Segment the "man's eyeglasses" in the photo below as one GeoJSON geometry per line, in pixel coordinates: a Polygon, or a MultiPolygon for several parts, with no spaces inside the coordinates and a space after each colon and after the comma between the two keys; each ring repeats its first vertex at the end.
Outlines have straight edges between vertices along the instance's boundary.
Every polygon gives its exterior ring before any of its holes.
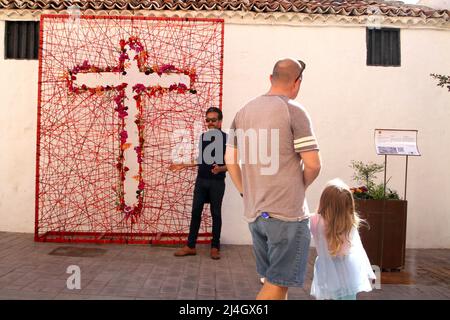
{"type": "Polygon", "coordinates": [[[207,118],[205,120],[208,124],[210,122],[214,123],[218,121],[218,119],[216,118],[207,118]]]}
{"type": "Polygon", "coordinates": [[[297,78],[296,78],[294,82],[295,82],[300,79],[301,81],[303,77],[302,76],[304,70],[306,66],[306,65],[303,61],[299,60],[297,60],[301,67],[301,69],[300,73],[297,78]]]}

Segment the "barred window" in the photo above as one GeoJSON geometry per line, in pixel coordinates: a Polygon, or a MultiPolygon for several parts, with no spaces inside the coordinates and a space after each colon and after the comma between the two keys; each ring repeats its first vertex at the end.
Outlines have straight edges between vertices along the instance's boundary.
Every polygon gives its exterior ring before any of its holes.
{"type": "Polygon", "coordinates": [[[400,29],[392,28],[387,28],[375,29],[367,28],[366,31],[367,57],[367,66],[401,66],[400,41],[400,29]]]}
{"type": "Polygon", "coordinates": [[[35,21],[6,21],[5,32],[5,59],[38,59],[39,35],[39,22],[35,21]]]}

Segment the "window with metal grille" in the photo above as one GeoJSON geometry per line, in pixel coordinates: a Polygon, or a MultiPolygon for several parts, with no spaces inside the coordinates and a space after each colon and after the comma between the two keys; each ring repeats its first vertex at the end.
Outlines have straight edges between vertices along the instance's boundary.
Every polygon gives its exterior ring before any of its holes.
{"type": "Polygon", "coordinates": [[[401,66],[400,41],[400,29],[390,28],[373,29],[367,28],[366,34],[367,50],[367,66],[401,66]]]}
{"type": "Polygon", "coordinates": [[[39,35],[39,22],[33,21],[6,21],[5,32],[5,59],[38,59],[39,35]]]}

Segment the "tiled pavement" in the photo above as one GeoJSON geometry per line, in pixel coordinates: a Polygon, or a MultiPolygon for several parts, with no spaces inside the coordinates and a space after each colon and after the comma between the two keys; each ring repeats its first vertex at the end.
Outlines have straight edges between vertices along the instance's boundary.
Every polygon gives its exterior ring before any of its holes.
{"type": "MultiPolygon", "coordinates": [[[[198,255],[179,258],[172,256],[176,248],[135,245],[99,245],[62,243],[34,243],[32,234],[12,233],[0,232],[0,299],[140,299],[229,300],[253,300],[261,287],[256,270],[251,245],[222,245],[221,260],[213,260],[209,258],[209,247],[205,245],[198,246],[198,255]],[[61,247],[100,248],[104,250],[104,254],[94,257],[76,257],[49,255],[53,250],[61,247]],[[70,265],[79,266],[81,273],[81,289],[67,289],[67,279],[72,275],[66,272],[70,265]]],[[[407,263],[410,271],[416,278],[413,284],[382,284],[380,289],[358,295],[358,299],[450,299],[450,250],[407,250],[407,263]],[[428,257],[435,257],[435,263],[428,257]]],[[[315,254],[312,248],[304,288],[290,288],[289,293],[289,300],[311,299],[309,292],[312,275],[312,266],[315,254]]]]}

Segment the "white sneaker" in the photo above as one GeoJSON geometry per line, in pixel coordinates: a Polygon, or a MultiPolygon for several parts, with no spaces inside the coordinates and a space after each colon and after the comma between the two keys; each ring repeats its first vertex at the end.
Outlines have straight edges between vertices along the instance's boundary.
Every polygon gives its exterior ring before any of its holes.
{"type": "Polygon", "coordinates": [[[260,278],[260,283],[263,284],[265,283],[265,278],[263,277],[260,278]]]}

